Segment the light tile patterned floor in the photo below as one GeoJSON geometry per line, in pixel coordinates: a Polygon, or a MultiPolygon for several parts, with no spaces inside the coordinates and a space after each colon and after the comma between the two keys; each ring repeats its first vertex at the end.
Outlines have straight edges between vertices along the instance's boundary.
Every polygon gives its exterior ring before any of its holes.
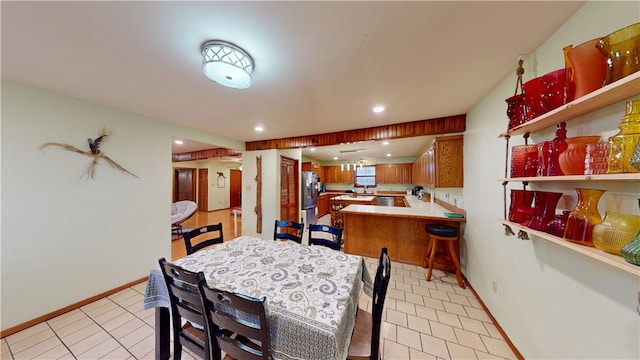
{"type": "MultiPolygon", "coordinates": [[[[383,360],[449,359],[515,359],[516,357],[469,289],[461,289],[457,284],[455,275],[435,270],[431,282],[425,281],[426,269],[411,265],[392,263],[392,273],[383,316],[382,334],[383,360]]],[[[146,284],[142,283],[2,339],[0,359],[154,359],[154,310],[140,311],[146,284]]],[[[371,311],[370,297],[361,294],[360,307],[371,311]]],[[[372,275],[376,273],[377,259],[366,259],[372,275]]],[[[195,358],[186,351],[184,359],[195,358]]]]}

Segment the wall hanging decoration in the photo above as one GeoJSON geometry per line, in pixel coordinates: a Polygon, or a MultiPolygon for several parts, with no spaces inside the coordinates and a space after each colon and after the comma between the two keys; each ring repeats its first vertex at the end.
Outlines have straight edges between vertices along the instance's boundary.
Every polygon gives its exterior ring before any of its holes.
{"type": "Polygon", "coordinates": [[[126,169],[110,158],[101,151],[100,147],[102,144],[110,134],[104,127],[99,133],[99,136],[95,139],[88,138],[89,151],[82,150],[72,145],[56,142],[48,142],[42,145],[39,149],[43,150],[49,147],[56,147],[60,149],[78,153],[93,158],[92,162],[87,170],[83,175],[87,179],[94,179],[97,166],[100,159],[105,161],[114,168],[131,176],[138,178],[137,176],[126,169]]]}
{"type": "Polygon", "coordinates": [[[217,172],[217,187],[220,188],[224,188],[225,186],[225,177],[223,173],[221,172],[217,172]]]}

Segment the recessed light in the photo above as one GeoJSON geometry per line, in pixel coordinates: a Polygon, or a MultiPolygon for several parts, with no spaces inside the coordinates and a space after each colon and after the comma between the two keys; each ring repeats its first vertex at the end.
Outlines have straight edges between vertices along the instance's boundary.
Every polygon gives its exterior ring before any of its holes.
{"type": "Polygon", "coordinates": [[[175,140],[174,143],[180,145],[184,144],[183,143],[183,141],[181,140],[175,140]]]}
{"type": "Polygon", "coordinates": [[[312,152],[316,151],[316,148],[310,148],[310,152],[311,150],[312,152]]]}
{"type": "Polygon", "coordinates": [[[380,113],[384,111],[386,107],[379,105],[377,106],[373,107],[372,111],[375,113],[380,113]]]}
{"type": "Polygon", "coordinates": [[[337,156],[332,159],[337,160],[338,160],[338,157],[337,156]]]}
{"type": "Polygon", "coordinates": [[[389,145],[389,141],[383,141],[382,144],[385,145],[389,145]]]}
{"type": "Polygon", "coordinates": [[[387,157],[391,157],[393,155],[391,153],[387,153],[386,155],[387,157]]]}
{"type": "Polygon", "coordinates": [[[261,126],[257,126],[253,129],[256,131],[260,132],[264,130],[265,129],[261,126]]]}

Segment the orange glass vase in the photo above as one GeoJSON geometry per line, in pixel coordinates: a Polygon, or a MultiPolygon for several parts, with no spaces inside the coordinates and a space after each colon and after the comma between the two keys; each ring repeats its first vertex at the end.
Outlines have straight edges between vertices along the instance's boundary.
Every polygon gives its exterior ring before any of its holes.
{"type": "Polygon", "coordinates": [[[581,137],[568,138],[566,139],[567,149],[559,155],[559,165],[564,175],[580,175],[584,174],[585,168],[585,160],[587,144],[597,142],[600,138],[600,136],[579,136],[581,137]]]}
{"type": "Polygon", "coordinates": [[[607,69],[606,57],[602,53],[596,46],[601,38],[597,38],[573,47],[570,45],[563,48],[565,52],[566,85],[566,89],[570,91],[566,95],[566,103],[574,100],[602,87],[605,80],[607,69]]]}
{"type": "Polygon", "coordinates": [[[594,247],[592,237],[593,227],[602,221],[602,218],[598,211],[598,202],[605,190],[589,189],[577,188],[578,202],[576,206],[569,215],[567,221],[563,238],[568,241],[587,246],[594,247]]]}

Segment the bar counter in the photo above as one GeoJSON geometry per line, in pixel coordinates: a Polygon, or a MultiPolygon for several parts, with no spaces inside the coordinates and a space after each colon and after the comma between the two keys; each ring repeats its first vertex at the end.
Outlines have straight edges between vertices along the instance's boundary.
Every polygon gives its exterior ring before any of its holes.
{"type": "MultiPolygon", "coordinates": [[[[465,222],[465,218],[448,217],[444,214],[453,212],[464,214],[463,210],[453,211],[433,202],[424,202],[411,195],[404,195],[409,207],[395,207],[351,204],[340,211],[344,219],[344,249],[345,253],[355,254],[374,258],[378,256],[382,247],[387,247],[390,258],[395,261],[425,267],[424,259],[427,252],[428,239],[426,231],[426,225],[433,224],[441,224],[455,227],[461,230],[461,224],[465,222]]],[[[442,241],[436,250],[436,257],[434,261],[434,268],[449,271],[456,271],[453,263],[442,241]]],[[[460,240],[455,243],[456,252],[459,257],[460,240]]]]}

